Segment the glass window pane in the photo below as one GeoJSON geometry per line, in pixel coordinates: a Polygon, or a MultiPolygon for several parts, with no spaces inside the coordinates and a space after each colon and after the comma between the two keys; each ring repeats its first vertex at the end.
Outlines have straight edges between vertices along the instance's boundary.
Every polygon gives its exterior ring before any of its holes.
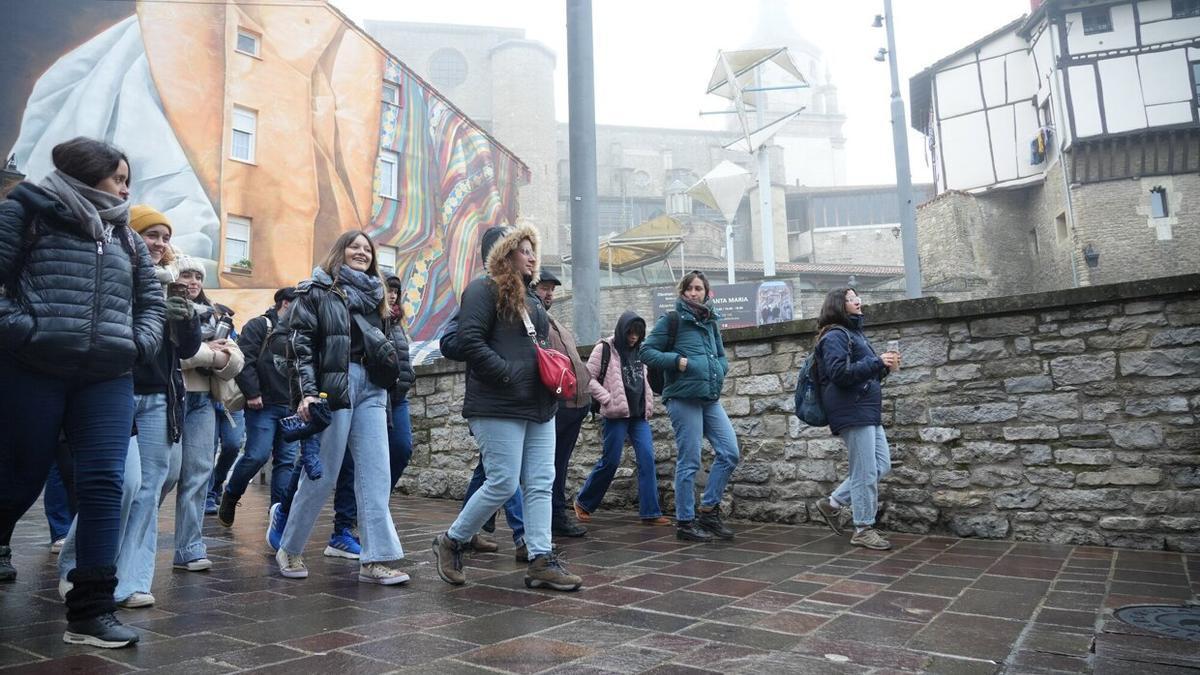
{"type": "Polygon", "coordinates": [[[236,264],[241,261],[249,258],[249,248],[247,243],[227,238],[225,246],[225,254],[224,261],[226,266],[231,266],[236,264]]]}
{"type": "Polygon", "coordinates": [[[382,91],[382,98],[384,102],[395,104],[399,104],[399,90],[394,84],[384,83],[382,91]]]}
{"type": "Polygon", "coordinates": [[[246,161],[250,161],[253,159],[251,151],[251,134],[242,131],[234,130],[232,140],[232,156],[237,159],[246,161]]]}
{"type": "Polygon", "coordinates": [[[245,53],[258,56],[258,40],[256,36],[240,30],[237,35],[237,50],[245,53]]]}

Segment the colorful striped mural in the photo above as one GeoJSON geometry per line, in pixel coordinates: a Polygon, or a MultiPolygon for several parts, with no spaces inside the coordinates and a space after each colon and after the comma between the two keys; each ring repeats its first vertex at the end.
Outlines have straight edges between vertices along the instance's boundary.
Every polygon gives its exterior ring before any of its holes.
{"type": "Polygon", "coordinates": [[[413,341],[433,340],[457,305],[457,298],[468,281],[482,269],[479,253],[480,234],[490,226],[514,222],[518,214],[517,185],[527,180],[527,169],[509,155],[498,150],[491,139],[429,89],[427,85],[396,60],[388,58],[384,78],[400,88],[400,104],[383,103],[380,124],[380,147],[398,154],[400,162],[398,199],[380,197],[378,166],[369,232],[377,243],[398,248],[396,271],[404,282],[404,308],[413,341]]]}

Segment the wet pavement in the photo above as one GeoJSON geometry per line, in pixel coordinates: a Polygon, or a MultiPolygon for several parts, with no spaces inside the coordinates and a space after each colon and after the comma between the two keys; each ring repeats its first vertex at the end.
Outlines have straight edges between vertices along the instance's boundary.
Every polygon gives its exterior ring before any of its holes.
{"type": "Polygon", "coordinates": [[[431,538],[452,522],[458,503],[393,496],[392,509],[408,557],[404,565],[413,580],[404,586],[382,587],[357,582],[357,562],[322,557],[332,513],[326,509],[305,555],[311,574],[307,580],[282,579],[264,542],[267,489],[251,485],[231,531],[207,518],[205,532],[213,569],[196,574],[170,569],[173,500],[163,506],[155,608],[120,611],[119,618],[142,631],[141,644],[128,650],[102,650],[62,644],[63,615],[40,502],[19,524],[13,544],[18,581],[0,585],[0,671],[6,673],[115,673],[139,670],[196,674],[256,670],[285,673],[717,673],[987,673],[1088,672],[1117,674],[1194,673],[1200,666],[1200,643],[1157,636],[1115,621],[1111,610],[1128,604],[1194,602],[1200,589],[1200,555],[894,534],[892,552],[856,549],[823,527],[735,523],[735,543],[689,544],[675,541],[672,527],[644,527],[633,513],[602,511],[596,515],[586,538],[558,540],[571,570],[585,577],[585,588],[575,593],[527,590],[522,583],[524,566],[514,561],[508,529],[498,529],[499,553],[469,556],[466,586],[452,587],[439,580],[432,565],[431,538]]]}

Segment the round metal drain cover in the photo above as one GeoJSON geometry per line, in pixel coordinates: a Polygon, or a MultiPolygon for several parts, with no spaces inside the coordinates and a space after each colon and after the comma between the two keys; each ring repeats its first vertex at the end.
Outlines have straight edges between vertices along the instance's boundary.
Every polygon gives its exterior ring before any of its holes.
{"type": "Polygon", "coordinates": [[[1178,639],[1200,641],[1200,606],[1192,605],[1185,606],[1173,605],[1131,605],[1116,610],[1115,615],[1119,620],[1136,627],[1178,639]]]}

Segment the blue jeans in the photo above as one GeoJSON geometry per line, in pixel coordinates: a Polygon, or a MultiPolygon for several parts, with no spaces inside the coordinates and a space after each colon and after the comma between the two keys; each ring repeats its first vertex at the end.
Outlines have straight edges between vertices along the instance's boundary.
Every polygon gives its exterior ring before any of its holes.
{"type": "Polygon", "coordinates": [[[294,412],[285,405],[266,405],[260,410],[247,410],[245,414],[246,440],[244,451],[234,465],[225,490],[235,499],[243,495],[249,483],[268,461],[272,459],[271,490],[271,504],[281,502],[291,476],[291,468],[295,464],[299,449],[299,443],[284,441],[277,421],[289,416],[294,412]]]}
{"type": "Polygon", "coordinates": [[[0,545],[9,545],[15,525],[40,495],[55,457],[60,431],[65,431],[75,462],[75,486],[81,532],[78,537],[79,567],[88,569],[114,565],[119,537],[122,486],[133,418],[133,383],[131,374],[91,384],[56,378],[25,369],[6,354],[0,354],[0,425],[6,437],[0,444],[0,539],[0,545]]]}
{"type": "MultiPolygon", "coordinates": [[[[516,491],[503,505],[507,522],[513,533],[514,546],[518,547],[524,543],[523,496],[519,486],[516,491]]],[[[466,491],[463,502],[464,508],[471,498],[483,485],[487,479],[482,456],[474,469],[466,491]]],[[[495,527],[495,511],[483,525],[484,531],[493,532],[495,527]]]]}
{"type": "Polygon", "coordinates": [[[324,470],[321,478],[314,481],[305,474],[301,477],[282,538],[281,548],[294,555],[301,554],[323,505],[333,490],[345,455],[351,453],[357,468],[354,475],[362,549],[361,564],[402,559],[403,553],[389,509],[390,488],[387,437],[387,397],[385,391],[370,383],[362,366],[353,362],[350,366],[349,390],[351,407],[334,411],[331,424],[321,435],[320,459],[324,470]]]}
{"type": "MultiPolygon", "coordinates": [[[[135,592],[150,593],[154,574],[157,550],[159,498],[174,456],[180,453],[180,445],[169,443],[167,420],[168,412],[166,394],[149,394],[135,396],[135,418],[138,434],[130,439],[126,465],[126,479],[123,487],[122,512],[122,530],[116,563],[118,582],[113,597],[120,602],[135,592]]],[[[73,542],[69,537],[59,560],[60,576],[64,577],[74,565],[73,551],[68,550],[73,542]]]]}
{"type": "Polygon", "coordinates": [[[51,466],[49,475],[46,481],[43,497],[43,503],[49,529],[51,543],[55,542],[66,537],[75,514],[72,508],[67,488],[60,473],[57,462],[51,466]]]}
{"type": "Polygon", "coordinates": [[[389,428],[388,436],[390,452],[390,471],[391,483],[393,487],[398,483],[411,459],[413,449],[411,421],[409,411],[409,402],[406,398],[394,404],[391,411],[392,419],[392,424],[389,428]]]}
{"type": "Polygon", "coordinates": [[[218,499],[230,470],[247,440],[247,430],[244,410],[232,412],[226,417],[223,404],[213,401],[215,416],[215,443],[217,447],[217,457],[209,486],[209,493],[218,499]]]}
{"type": "Polygon", "coordinates": [[[862,529],[874,525],[878,504],[878,481],[891,471],[890,451],[883,427],[875,425],[844,428],[839,433],[848,448],[849,475],[833,492],[832,497],[841,504],[850,504],[855,526],[862,529]]]}
{"type": "Polygon", "coordinates": [[[693,521],[695,513],[694,477],[701,467],[701,438],[707,438],[714,449],[715,459],[710,469],[706,488],[701,498],[701,506],[706,509],[719,505],[726,486],[739,461],[739,452],[736,435],[720,402],[695,399],[669,399],[666,404],[676,439],[677,459],[675,482],[676,515],[679,522],[693,521]]]}
{"type": "Polygon", "coordinates": [[[570,408],[560,404],[555,421],[556,442],[555,447],[555,477],[552,489],[552,509],[555,514],[566,510],[567,503],[565,493],[565,486],[570,460],[577,443],[582,424],[589,412],[589,408],[570,408]]]}
{"type": "MultiPolygon", "coordinates": [[[[115,562],[119,588],[121,588],[123,556],[126,552],[126,542],[128,517],[136,494],[141,488],[141,478],[140,459],[136,442],[131,437],[127,444],[127,450],[122,487],[118,541],[115,562]]],[[[59,577],[65,580],[71,571],[77,567],[77,539],[79,528],[79,520],[78,515],[71,523],[58,559],[59,577]]],[[[114,592],[114,599],[119,601],[125,597],[114,592]]]]}
{"type": "Polygon", "coordinates": [[[605,418],[602,423],[603,439],[603,451],[601,457],[584,483],[577,497],[578,504],[586,511],[590,513],[598,509],[621,462],[622,453],[627,437],[633,446],[637,463],[638,479],[639,515],[644,519],[662,516],[659,504],[652,434],[648,421],[643,418],[635,419],[626,418],[618,419],[605,418]]]}
{"type": "Polygon", "coordinates": [[[175,564],[181,564],[206,557],[207,551],[202,538],[202,531],[205,500],[214,462],[213,444],[216,421],[210,395],[206,392],[187,392],[181,454],[173,454],[171,466],[161,494],[164,498],[177,484],[175,527],[175,564]]]}
{"type": "Polygon", "coordinates": [[[472,417],[467,421],[479,444],[486,477],[483,486],[471,496],[447,533],[452,539],[464,543],[470,541],[492,514],[514,495],[520,486],[524,496],[523,513],[525,528],[525,542],[530,557],[551,553],[551,491],[554,478],[554,458],[555,426],[553,420],[542,423],[503,418],[472,417]]]}

